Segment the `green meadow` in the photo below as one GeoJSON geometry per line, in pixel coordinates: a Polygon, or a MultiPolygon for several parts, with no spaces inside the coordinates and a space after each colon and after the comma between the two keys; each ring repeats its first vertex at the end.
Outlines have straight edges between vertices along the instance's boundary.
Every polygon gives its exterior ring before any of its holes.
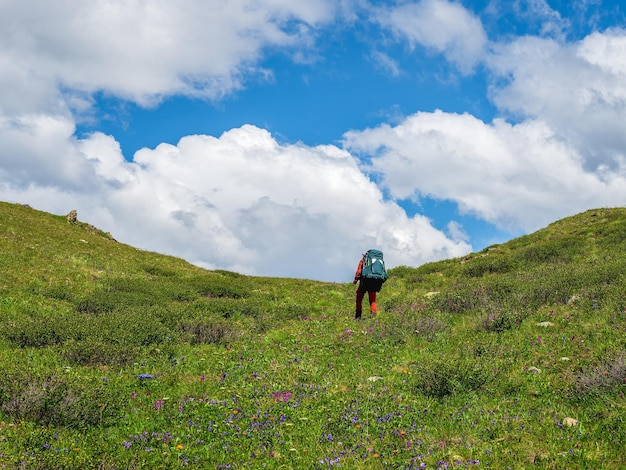
{"type": "Polygon", "coordinates": [[[596,209],[556,222],[539,231],[464,257],[413,267],[395,267],[379,296],[379,315],[371,317],[365,301],[362,321],[355,321],[353,283],[328,283],[297,279],[252,277],[224,271],[206,271],[177,258],[144,251],[118,242],[95,227],[16,204],[0,204],[0,469],[135,469],[188,468],[229,469],[445,469],[618,469],[626,466],[626,208],[596,209]]]}

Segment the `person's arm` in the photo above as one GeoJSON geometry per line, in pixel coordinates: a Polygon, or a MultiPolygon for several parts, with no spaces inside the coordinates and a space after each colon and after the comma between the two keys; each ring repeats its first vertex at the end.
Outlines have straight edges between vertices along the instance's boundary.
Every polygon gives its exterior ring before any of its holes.
{"type": "Polygon", "coordinates": [[[355,275],[354,279],[353,284],[356,284],[359,280],[361,276],[363,264],[363,260],[362,258],[359,262],[355,275]]]}

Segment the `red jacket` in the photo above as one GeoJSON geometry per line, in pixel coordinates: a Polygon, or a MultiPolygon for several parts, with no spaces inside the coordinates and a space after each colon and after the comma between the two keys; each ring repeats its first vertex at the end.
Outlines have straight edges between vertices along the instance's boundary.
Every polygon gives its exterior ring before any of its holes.
{"type": "Polygon", "coordinates": [[[361,276],[363,265],[363,260],[362,258],[359,262],[355,275],[354,279],[353,284],[356,284],[359,280],[361,276]]]}

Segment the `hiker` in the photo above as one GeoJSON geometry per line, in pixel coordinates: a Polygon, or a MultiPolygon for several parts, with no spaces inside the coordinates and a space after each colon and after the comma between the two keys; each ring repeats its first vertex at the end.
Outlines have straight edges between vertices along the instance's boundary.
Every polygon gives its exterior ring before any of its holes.
{"type": "Polygon", "coordinates": [[[376,295],[381,289],[383,284],[388,278],[383,259],[383,253],[379,250],[369,249],[363,256],[359,262],[354,279],[353,284],[359,283],[356,293],[356,301],[355,318],[360,320],[362,313],[362,303],[365,292],[367,292],[370,307],[370,311],[373,316],[377,315],[376,295]]]}

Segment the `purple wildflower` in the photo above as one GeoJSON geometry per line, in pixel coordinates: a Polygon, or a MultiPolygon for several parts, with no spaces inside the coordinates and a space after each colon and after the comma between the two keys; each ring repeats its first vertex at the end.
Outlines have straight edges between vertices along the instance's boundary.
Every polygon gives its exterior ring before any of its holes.
{"type": "Polygon", "coordinates": [[[272,398],[273,398],[275,402],[281,402],[285,403],[291,400],[294,394],[290,391],[279,391],[277,392],[273,392],[272,394],[272,398]]]}

